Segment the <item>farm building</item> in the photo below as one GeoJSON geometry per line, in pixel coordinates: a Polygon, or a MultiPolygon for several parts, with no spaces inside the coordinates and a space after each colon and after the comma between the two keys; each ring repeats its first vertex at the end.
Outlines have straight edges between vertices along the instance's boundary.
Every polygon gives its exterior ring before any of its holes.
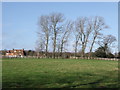
{"type": "Polygon", "coordinates": [[[7,51],[5,56],[10,57],[23,57],[24,55],[24,49],[12,49],[14,50],[9,50],[7,51]]]}

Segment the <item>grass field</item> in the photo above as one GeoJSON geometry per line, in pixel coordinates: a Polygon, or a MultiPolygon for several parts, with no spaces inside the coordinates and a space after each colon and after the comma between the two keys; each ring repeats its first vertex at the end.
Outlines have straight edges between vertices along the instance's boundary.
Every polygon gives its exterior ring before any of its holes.
{"type": "Polygon", "coordinates": [[[117,88],[118,86],[118,63],[117,61],[113,61],[95,60],[84,60],[66,59],[30,59],[26,58],[28,59],[3,59],[2,64],[2,76],[3,88],[117,88]]]}

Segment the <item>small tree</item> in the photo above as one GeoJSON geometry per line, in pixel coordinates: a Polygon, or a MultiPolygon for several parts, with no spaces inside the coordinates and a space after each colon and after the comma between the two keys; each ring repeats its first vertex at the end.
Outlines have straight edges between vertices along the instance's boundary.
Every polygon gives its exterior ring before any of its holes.
{"type": "Polygon", "coordinates": [[[104,47],[104,51],[106,54],[111,53],[110,49],[112,46],[111,45],[116,41],[116,37],[112,35],[106,35],[108,36],[104,36],[102,39],[102,41],[98,41],[98,44],[102,47],[104,47]]]}
{"type": "Polygon", "coordinates": [[[118,52],[118,57],[120,60],[120,52],[118,52]]]}
{"type": "Polygon", "coordinates": [[[108,35],[104,37],[103,36],[102,41],[98,41],[98,44],[101,46],[95,51],[96,55],[96,56],[101,57],[105,57],[103,58],[107,57],[111,58],[115,56],[111,53],[110,48],[112,43],[116,41],[116,38],[115,37],[111,35],[108,35]]]}
{"type": "Polygon", "coordinates": [[[96,57],[100,57],[105,58],[107,57],[107,54],[105,52],[105,47],[100,47],[94,52],[96,53],[94,53],[96,57]]]}

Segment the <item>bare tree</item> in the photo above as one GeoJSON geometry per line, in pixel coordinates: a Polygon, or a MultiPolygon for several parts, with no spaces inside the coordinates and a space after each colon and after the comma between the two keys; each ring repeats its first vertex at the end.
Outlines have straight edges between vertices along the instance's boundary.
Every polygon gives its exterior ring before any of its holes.
{"type": "Polygon", "coordinates": [[[59,54],[60,52],[60,41],[58,41],[57,45],[56,43],[57,51],[59,54]]]}
{"type": "Polygon", "coordinates": [[[45,41],[45,52],[47,57],[48,50],[49,38],[51,33],[50,28],[49,16],[45,15],[47,16],[43,15],[45,16],[41,16],[38,22],[38,26],[40,27],[40,32],[37,33],[41,35],[40,37],[44,37],[45,41]]]}
{"type": "Polygon", "coordinates": [[[44,51],[45,46],[44,48],[45,44],[43,40],[40,41],[38,41],[37,40],[35,50],[38,52],[40,52],[44,51]]]}
{"type": "Polygon", "coordinates": [[[92,35],[93,39],[91,40],[92,42],[90,47],[89,56],[91,56],[91,53],[96,39],[102,35],[101,32],[103,30],[109,27],[105,24],[104,18],[99,16],[97,16],[93,19],[92,24],[92,31],[93,31],[92,35]]]}
{"type": "Polygon", "coordinates": [[[60,39],[60,56],[62,56],[62,54],[65,43],[67,43],[69,37],[71,33],[71,31],[73,27],[73,23],[70,21],[68,21],[63,28],[60,39]]]}
{"type": "Polygon", "coordinates": [[[108,45],[109,46],[114,42],[116,41],[116,37],[112,35],[108,35],[104,37],[103,41],[104,45],[108,45]]]}
{"type": "Polygon", "coordinates": [[[98,41],[98,44],[102,47],[104,47],[104,51],[107,55],[110,51],[110,48],[112,44],[112,43],[116,41],[116,37],[112,35],[106,35],[108,36],[104,36],[101,41],[98,41]]]}
{"type": "MultiPolygon", "coordinates": [[[[42,54],[42,53],[45,49],[45,41],[44,37],[40,36],[38,40],[36,41],[36,45],[35,49],[37,53],[37,55],[38,57],[40,52],[42,54]]],[[[40,34],[39,33],[39,35],[40,35],[40,34]]],[[[42,55],[42,56],[43,56],[44,55],[42,55]]]]}
{"type": "Polygon", "coordinates": [[[89,22],[89,18],[84,17],[82,18],[78,18],[76,22],[76,28],[79,34],[80,41],[82,46],[82,51],[81,49],[82,55],[80,56],[84,57],[85,50],[88,42],[88,39],[92,31],[92,25],[90,21],[89,22]]]}
{"type": "Polygon", "coordinates": [[[74,47],[74,56],[76,56],[78,49],[79,44],[80,46],[80,37],[79,32],[76,28],[73,32],[74,36],[75,40],[74,38],[75,42],[73,45],[74,47]]]}
{"type": "Polygon", "coordinates": [[[60,13],[53,13],[51,14],[50,15],[50,20],[51,28],[53,35],[52,40],[53,38],[53,56],[55,59],[56,46],[57,41],[57,37],[59,33],[62,29],[63,28],[61,24],[64,20],[64,15],[60,13]]]}
{"type": "Polygon", "coordinates": [[[75,47],[74,45],[75,55],[74,53],[75,57],[78,49],[79,41],[79,39],[80,39],[78,35],[76,35],[75,38],[75,47]]]}

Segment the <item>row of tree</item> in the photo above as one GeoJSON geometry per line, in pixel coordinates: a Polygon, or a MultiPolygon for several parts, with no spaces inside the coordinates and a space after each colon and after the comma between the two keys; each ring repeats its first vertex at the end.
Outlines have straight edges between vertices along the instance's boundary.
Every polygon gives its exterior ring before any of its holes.
{"type": "Polygon", "coordinates": [[[91,57],[92,56],[91,54],[93,51],[93,47],[94,49],[95,44],[101,46],[95,51],[98,53],[104,53],[101,55],[107,55],[104,57],[108,57],[106,56],[111,53],[112,54],[110,51],[110,47],[112,44],[112,43],[116,41],[116,40],[115,36],[111,35],[104,36],[102,32],[103,30],[108,28],[108,27],[105,23],[104,18],[99,16],[91,17],[80,17],[78,18],[74,21],[67,20],[63,14],[59,13],[52,13],[48,15],[44,15],[40,16],[39,20],[38,21],[39,31],[37,32],[38,34],[38,38],[37,42],[36,51],[41,52],[39,51],[44,51],[46,56],[47,57],[50,50],[52,47],[52,54],[54,58],[56,57],[56,53],[59,53],[59,57],[60,55],[62,58],[63,52],[67,52],[66,48],[71,49],[69,48],[74,48],[74,53],[75,57],[78,52],[80,52],[81,56],[81,57],[85,57],[85,53],[87,52],[90,54],[87,56],[91,57]],[[72,43],[72,47],[70,47],[71,45],[72,43]]]}
{"type": "MultiPolygon", "coordinates": [[[[118,53],[113,53],[115,54],[109,53],[107,54],[104,52],[102,47],[99,47],[96,51],[91,53],[91,56],[94,57],[107,58],[120,58],[120,52],[118,53]]],[[[29,57],[29,56],[32,57],[45,58],[46,58],[45,52],[37,52],[33,50],[25,50],[24,52],[24,56],[29,57]]],[[[55,53],[56,57],[57,58],[71,58],[69,57],[73,58],[71,57],[76,58],[74,57],[75,55],[75,54],[71,52],[63,52],[63,53],[62,57],[59,55],[61,54],[57,52],[55,53]]],[[[1,55],[5,56],[7,52],[7,50],[1,50],[0,53],[1,55]]],[[[47,54],[48,56],[46,57],[50,58],[53,58],[53,53],[52,52],[48,52],[47,54]]],[[[81,57],[81,52],[77,52],[76,55],[76,57],[79,57],[77,58],[81,57]]],[[[89,57],[89,53],[85,53],[85,57],[89,57]]]]}

